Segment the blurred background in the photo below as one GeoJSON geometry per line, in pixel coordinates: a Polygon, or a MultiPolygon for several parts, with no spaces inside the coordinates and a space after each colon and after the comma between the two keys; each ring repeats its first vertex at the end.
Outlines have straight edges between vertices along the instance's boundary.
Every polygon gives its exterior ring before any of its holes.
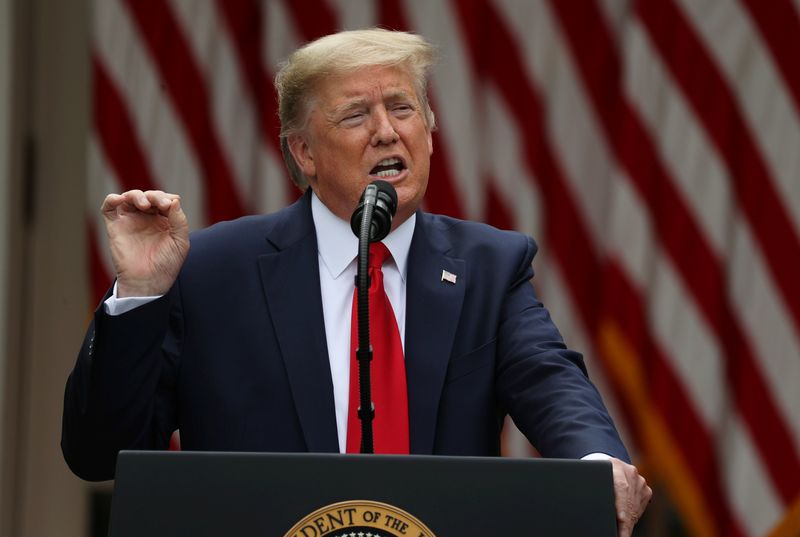
{"type": "MultiPolygon", "coordinates": [[[[340,29],[378,25],[421,33],[440,48],[429,92],[438,122],[426,209],[524,231],[538,240],[535,284],[570,346],[582,352],[641,470],[656,489],[656,498],[636,534],[651,536],[800,536],[800,0],[71,0],[0,0],[0,465],[0,536],[102,536],[112,484],[86,484],[68,472],[58,448],[63,388],[92,311],[111,280],[98,208],[107,192],[154,187],[180,194],[193,229],[244,214],[274,211],[297,198],[280,158],[273,77],[280,60],[303,42],[340,29]]],[[[504,448],[509,456],[530,456],[533,452],[509,425],[504,448]]]]}

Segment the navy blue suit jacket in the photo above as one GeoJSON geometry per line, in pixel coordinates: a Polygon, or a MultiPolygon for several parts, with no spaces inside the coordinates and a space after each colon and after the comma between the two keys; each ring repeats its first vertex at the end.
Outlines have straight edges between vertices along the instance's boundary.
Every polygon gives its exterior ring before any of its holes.
{"type": "MultiPolygon", "coordinates": [[[[81,478],[111,479],[118,450],[166,448],[173,429],[180,428],[182,449],[289,452],[293,451],[338,452],[332,383],[323,321],[315,231],[308,193],[292,206],[269,216],[254,216],[216,225],[192,235],[190,253],[172,290],[162,298],[115,318],[98,308],[66,387],[62,447],[67,463],[81,478]]],[[[503,418],[507,413],[544,456],[578,458],[590,452],[604,452],[627,460],[627,454],[597,391],[587,378],[581,355],[567,349],[548,314],[533,292],[531,263],[537,246],[525,235],[419,211],[409,254],[406,315],[406,354],[411,452],[419,454],[497,455],[503,418]],[[443,269],[458,276],[455,285],[441,279],[443,269]]]]}

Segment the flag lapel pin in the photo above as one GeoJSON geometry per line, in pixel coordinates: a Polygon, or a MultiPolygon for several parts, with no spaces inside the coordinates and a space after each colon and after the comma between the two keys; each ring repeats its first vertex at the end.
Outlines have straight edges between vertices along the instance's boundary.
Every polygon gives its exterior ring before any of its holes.
{"type": "Polygon", "coordinates": [[[441,281],[450,283],[451,284],[456,284],[457,276],[457,275],[450,272],[446,270],[442,270],[441,281]]]}

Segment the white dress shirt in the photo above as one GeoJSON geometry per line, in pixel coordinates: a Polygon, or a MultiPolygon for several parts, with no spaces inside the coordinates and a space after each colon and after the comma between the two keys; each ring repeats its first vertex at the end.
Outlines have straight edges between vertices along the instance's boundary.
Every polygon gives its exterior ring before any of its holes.
{"type": "MultiPolygon", "coordinates": [[[[334,391],[334,399],[340,452],[345,452],[348,414],[352,302],[354,293],[354,281],[357,270],[358,239],[351,230],[350,224],[334,215],[314,194],[312,200],[312,213],[317,236],[320,282],[326,338],[334,391]]],[[[390,233],[383,241],[393,257],[383,264],[384,287],[395,314],[402,344],[405,348],[405,317],[407,260],[416,220],[415,213],[409,219],[390,233]]]]}

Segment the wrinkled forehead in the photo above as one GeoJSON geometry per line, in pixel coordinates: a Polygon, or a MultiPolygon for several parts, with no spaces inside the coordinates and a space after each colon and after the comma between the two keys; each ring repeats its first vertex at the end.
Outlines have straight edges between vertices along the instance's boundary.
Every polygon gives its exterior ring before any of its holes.
{"type": "Polygon", "coordinates": [[[383,100],[403,97],[408,98],[418,99],[413,77],[408,70],[397,66],[375,66],[336,74],[325,77],[319,80],[312,91],[313,99],[337,106],[343,102],[362,100],[383,100]]]}

